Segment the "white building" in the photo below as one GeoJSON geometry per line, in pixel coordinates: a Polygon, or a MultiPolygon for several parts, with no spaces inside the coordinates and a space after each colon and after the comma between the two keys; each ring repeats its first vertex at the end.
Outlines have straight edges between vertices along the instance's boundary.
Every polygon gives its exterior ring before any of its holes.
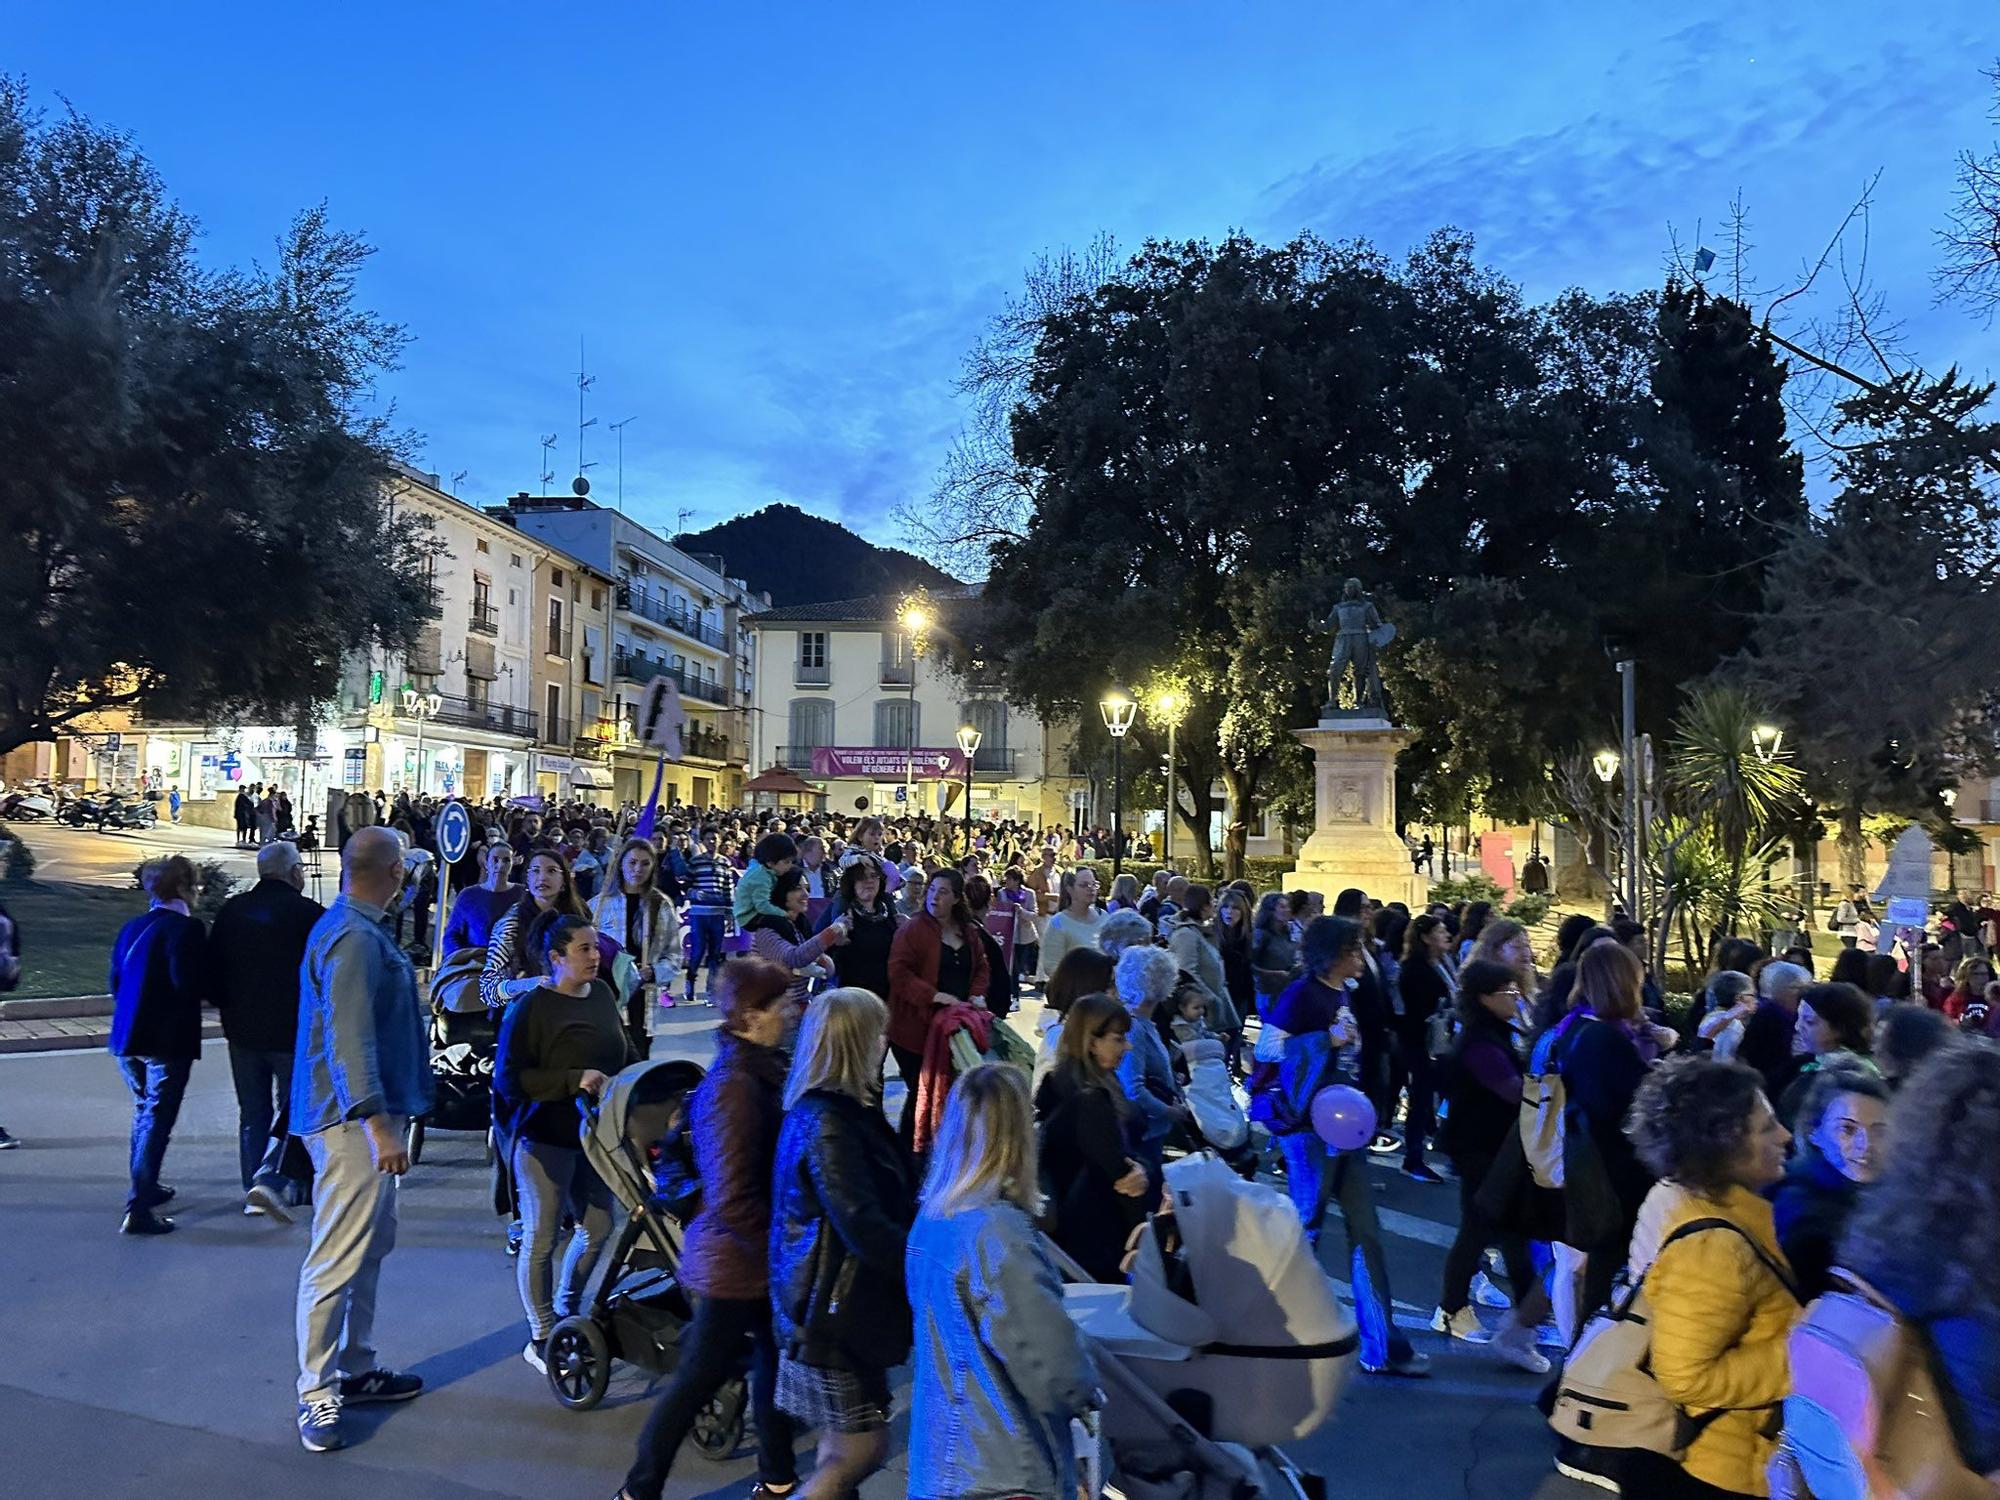
{"type": "Polygon", "coordinates": [[[981,738],[972,760],[974,813],[1058,824],[1070,820],[1070,793],[1085,784],[1071,773],[1070,733],[1046,725],[1034,712],[1008,704],[994,684],[962,679],[941,665],[957,599],[930,598],[924,630],[913,630],[898,617],[904,601],[895,595],[873,597],[772,609],[752,617],[761,669],[755,676],[751,712],[753,763],[759,768],[782,764],[825,790],[829,810],[851,816],[859,812],[948,811],[953,818],[963,816],[963,761],[955,738],[962,725],[978,729],[981,738]]]}
{"type": "Polygon", "coordinates": [[[636,710],[649,681],[661,675],[674,680],[690,722],[683,759],[667,768],[663,796],[677,796],[699,805],[734,804],[741,796],[747,753],[745,722],[757,674],[754,638],[742,621],[769,599],[726,574],[723,559],[686,553],[644,526],[582,497],[518,495],[488,513],[526,537],[560,549],[617,581],[609,615],[611,679],[604,715],[616,799],[640,801],[650,792],[653,759],[633,735],[636,710]]]}

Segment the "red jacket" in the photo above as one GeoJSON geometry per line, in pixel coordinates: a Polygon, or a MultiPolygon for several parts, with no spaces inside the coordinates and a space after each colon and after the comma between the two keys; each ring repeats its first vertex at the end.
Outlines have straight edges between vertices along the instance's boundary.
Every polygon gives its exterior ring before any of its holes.
{"type": "MultiPolygon", "coordinates": [[[[889,955],[889,1017],[887,1037],[891,1045],[921,1055],[929,1037],[938,977],[941,942],[940,924],[927,912],[923,912],[897,930],[889,955]]],[[[971,961],[968,999],[985,997],[990,977],[983,945],[975,932],[966,938],[971,961]]]]}

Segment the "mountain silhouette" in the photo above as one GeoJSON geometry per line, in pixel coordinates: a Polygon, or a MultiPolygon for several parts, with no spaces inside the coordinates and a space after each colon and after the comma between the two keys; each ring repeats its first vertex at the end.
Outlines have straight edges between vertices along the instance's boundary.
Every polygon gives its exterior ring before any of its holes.
{"type": "Polygon", "coordinates": [[[677,535],[675,545],[690,553],[721,555],[729,574],[770,595],[775,606],[790,606],[919,589],[950,590],[963,585],[911,553],[876,545],[840,524],[808,514],[791,504],[775,503],[698,532],[677,535]]]}

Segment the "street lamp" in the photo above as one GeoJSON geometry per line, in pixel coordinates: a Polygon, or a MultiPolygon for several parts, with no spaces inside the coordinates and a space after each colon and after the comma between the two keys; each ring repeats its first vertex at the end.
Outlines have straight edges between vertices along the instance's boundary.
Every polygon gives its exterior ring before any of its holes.
{"type": "Polygon", "coordinates": [[[975,726],[964,725],[957,732],[957,743],[965,758],[965,804],[964,816],[965,838],[965,853],[969,856],[973,849],[973,818],[972,807],[973,785],[973,758],[981,742],[983,736],[975,726]]]}
{"type": "Polygon", "coordinates": [[[1122,835],[1122,743],[1135,721],[1138,704],[1120,689],[1114,686],[1100,702],[1099,706],[1103,721],[1114,742],[1113,875],[1114,882],[1122,871],[1123,840],[1122,835]]]}
{"type": "Polygon", "coordinates": [[[442,696],[435,691],[420,692],[413,686],[407,685],[400,691],[405,716],[415,719],[417,726],[417,754],[418,762],[416,796],[426,795],[425,726],[427,720],[437,715],[442,705],[442,696]]]}
{"type": "Polygon", "coordinates": [[[1168,738],[1166,781],[1166,813],[1163,831],[1162,862],[1171,869],[1174,819],[1176,812],[1176,734],[1178,725],[1189,707],[1188,698],[1171,688],[1161,692],[1156,698],[1155,714],[1166,723],[1168,738]]]}
{"type": "Polygon", "coordinates": [[[1599,751],[1593,756],[1592,765],[1595,773],[1602,782],[1608,786],[1614,779],[1619,769],[1620,759],[1618,752],[1607,748],[1599,751]]]}
{"type": "Polygon", "coordinates": [[[1753,749],[1760,762],[1768,765],[1774,761],[1782,745],[1783,729],[1769,724],[1759,724],[1752,731],[1753,749]]]}
{"type": "Polygon", "coordinates": [[[910,643],[912,655],[909,673],[909,709],[906,727],[906,750],[905,813],[906,818],[913,806],[914,758],[917,729],[916,691],[919,664],[927,645],[927,631],[931,623],[931,617],[920,596],[914,596],[905,600],[899,610],[899,622],[910,643]]]}

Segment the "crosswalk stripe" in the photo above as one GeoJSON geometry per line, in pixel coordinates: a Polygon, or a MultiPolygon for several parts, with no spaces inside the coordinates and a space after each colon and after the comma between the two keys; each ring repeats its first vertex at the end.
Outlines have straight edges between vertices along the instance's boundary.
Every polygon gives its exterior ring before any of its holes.
{"type": "Polygon", "coordinates": [[[1381,1226],[1386,1233],[1449,1250],[1456,1237],[1455,1227],[1425,1218],[1384,1207],[1378,1207],[1377,1214],[1381,1226]]]}

